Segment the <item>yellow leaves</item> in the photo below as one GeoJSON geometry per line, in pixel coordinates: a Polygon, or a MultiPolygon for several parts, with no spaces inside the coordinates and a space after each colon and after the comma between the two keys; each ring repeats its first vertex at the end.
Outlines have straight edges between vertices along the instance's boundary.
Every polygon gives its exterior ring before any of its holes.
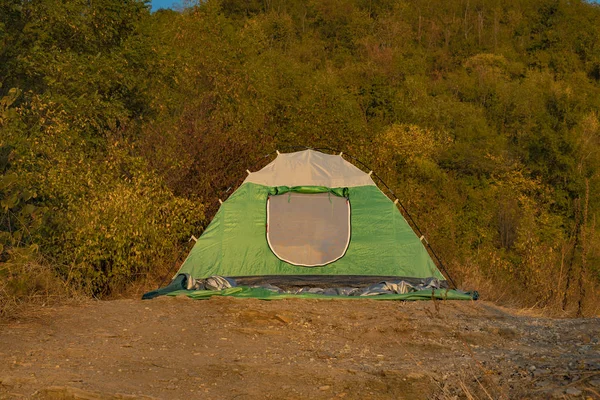
{"type": "Polygon", "coordinates": [[[499,55],[487,53],[482,53],[471,57],[464,62],[464,65],[468,72],[473,72],[477,74],[480,79],[494,79],[505,76],[508,63],[506,59],[503,55],[499,55]]]}
{"type": "MultiPolygon", "coordinates": [[[[15,192],[19,195],[16,215],[28,224],[29,232],[14,238],[16,243],[28,241],[30,231],[34,241],[43,245],[44,256],[49,256],[58,266],[74,266],[70,276],[79,276],[92,291],[112,284],[113,278],[126,283],[133,272],[143,272],[163,258],[170,259],[177,246],[195,232],[204,217],[202,205],[175,196],[147,165],[145,161],[132,155],[132,144],[120,138],[110,140],[100,154],[91,152],[87,143],[59,132],[67,125],[62,123],[60,114],[39,97],[33,101],[40,113],[46,117],[46,126],[53,137],[45,136],[42,128],[20,155],[11,159],[12,165],[21,167],[19,175],[8,173],[0,177],[0,190],[15,192]],[[23,203],[36,196],[51,206],[52,210],[23,203]],[[43,219],[46,228],[44,237],[39,235],[39,226],[43,219]],[[187,216],[190,222],[180,223],[187,216]],[[33,172],[26,169],[34,167],[33,172]]],[[[4,248],[8,242],[0,240],[4,248]]]]}
{"type": "Polygon", "coordinates": [[[514,193],[518,193],[519,200],[523,202],[533,194],[539,194],[550,189],[544,185],[542,183],[540,178],[527,176],[522,167],[515,166],[517,167],[493,176],[496,180],[494,184],[498,187],[499,191],[504,191],[509,190],[514,193]]]}
{"type": "Polygon", "coordinates": [[[596,136],[596,137],[600,135],[600,122],[598,116],[598,112],[592,111],[586,115],[583,119],[580,124],[584,134],[587,136],[596,136]]]}
{"type": "Polygon", "coordinates": [[[501,68],[506,66],[507,62],[506,58],[502,55],[495,54],[489,53],[480,53],[469,58],[465,61],[464,66],[468,69],[475,69],[481,67],[490,67],[501,68]]]}
{"type": "Polygon", "coordinates": [[[183,199],[177,198],[165,187],[161,181],[147,172],[143,164],[137,167],[129,161],[128,166],[132,178],[112,180],[105,185],[99,185],[94,176],[89,176],[90,192],[86,194],[87,199],[85,208],[79,204],[73,205],[69,228],[74,235],[73,240],[65,241],[64,254],[78,253],[77,261],[83,268],[83,275],[100,286],[116,280],[126,281],[130,277],[131,271],[145,271],[160,255],[171,252],[178,242],[191,234],[193,227],[203,219],[202,206],[183,199]],[[183,218],[185,214],[194,219],[187,224],[174,223],[183,218]],[[104,280],[103,274],[109,274],[110,280],[104,280]]]}
{"type": "Polygon", "coordinates": [[[383,158],[387,160],[391,160],[395,158],[399,158],[406,162],[413,162],[418,158],[422,158],[431,159],[440,146],[450,141],[449,136],[434,131],[430,129],[408,124],[396,124],[389,127],[379,138],[383,158]]]}

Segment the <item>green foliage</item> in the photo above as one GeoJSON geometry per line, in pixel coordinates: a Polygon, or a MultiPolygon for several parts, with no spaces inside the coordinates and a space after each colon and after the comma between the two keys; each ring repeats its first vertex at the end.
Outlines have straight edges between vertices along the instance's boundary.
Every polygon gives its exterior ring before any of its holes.
{"type": "MultiPolygon", "coordinates": [[[[88,171],[78,181],[87,180],[86,192],[83,196],[61,204],[66,210],[50,221],[50,226],[67,228],[59,232],[46,232],[52,236],[52,241],[41,239],[41,243],[46,244],[52,258],[61,261],[59,272],[66,280],[82,287],[87,292],[98,296],[121,290],[130,282],[156,268],[162,263],[170,264],[177,244],[186,241],[204,219],[202,205],[189,200],[175,197],[158,178],[148,172],[144,160],[129,158],[125,149],[118,148],[111,151],[105,160],[100,161],[108,171],[97,174],[100,165],[88,171]],[[53,243],[62,243],[61,247],[54,247],[53,243]]],[[[57,191],[72,192],[67,182],[62,182],[57,191]]]]}
{"type": "Polygon", "coordinates": [[[68,2],[41,0],[4,6],[1,27],[7,34],[2,49],[2,87],[10,88],[0,100],[0,165],[2,172],[0,183],[0,256],[10,284],[4,289],[16,296],[29,287],[24,283],[31,282],[28,266],[52,265],[51,275],[60,277],[72,288],[82,289],[88,294],[103,295],[120,290],[128,283],[165,264],[171,264],[173,255],[204,218],[202,205],[190,200],[176,197],[135,152],[134,138],[144,114],[149,111],[143,72],[149,61],[149,45],[141,35],[140,26],[149,15],[145,3],[136,1],[84,1],[68,2]]]}
{"type": "Polygon", "coordinates": [[[596,265],[600,248],[595,221],[600,210],[599,148],[600,70],[600,8],[584,1],[534,0],[448,2],[372,0],[196,1],[181,12],[165,11],[150,14],[144,1],[7,0],[0,7],[0,181],[2,262],[10,262],[16,250],[39,246],[35,256],[46,260],[61,279],[98,296],[117,290],[168,259],[190,232],[198,232],[216,209],[227,188],[243,179],[244,171],[264,165],[260,157],[276,148],[299,145],[337,148],[365,160],[386,177],[463,283],[492,281],[532,295],[522,301],[545,306],[582,295],[572,283],[579,274],[593,287],[600,279],[596,265]]]}

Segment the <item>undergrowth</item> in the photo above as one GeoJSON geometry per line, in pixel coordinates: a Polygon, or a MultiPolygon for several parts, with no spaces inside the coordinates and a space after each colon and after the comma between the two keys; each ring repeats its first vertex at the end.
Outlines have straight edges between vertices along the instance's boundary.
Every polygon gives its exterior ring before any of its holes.
{"type": "Polygon", "coordinates": [[[34,249],[21,249],[14,253],[10,262],[0,263],[0,319],[19,316],[19,310],[25,306],[46,306],[61,303],[69,299],[78,298],[77,294],[57,276],[49,266],[44,264],[40,257],[36,255],[34,249]]]}

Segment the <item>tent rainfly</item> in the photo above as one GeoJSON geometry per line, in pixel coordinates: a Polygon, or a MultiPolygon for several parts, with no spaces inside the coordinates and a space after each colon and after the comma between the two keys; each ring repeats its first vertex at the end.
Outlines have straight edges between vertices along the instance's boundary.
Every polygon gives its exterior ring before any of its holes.
{"type": "Polygon", "coordinates": [[[478,294],[449,289],[446,278],[439,271],[422,242],[404,218],[395,204],[377,187],[370,175],[345,160],[341,155],[329,155],[313,149],[290,153],[278,153],[276,159],[259,171],[250,173],[238,189],[224,202],[168,286],[145,294],[143,298],[148,299],[164,294],[175,295],[184,294],[193,298],[206,298],[216,295],[270,299],[292,297],[398,299],[405,300],[428,299],[475,299],[478,294]]]}

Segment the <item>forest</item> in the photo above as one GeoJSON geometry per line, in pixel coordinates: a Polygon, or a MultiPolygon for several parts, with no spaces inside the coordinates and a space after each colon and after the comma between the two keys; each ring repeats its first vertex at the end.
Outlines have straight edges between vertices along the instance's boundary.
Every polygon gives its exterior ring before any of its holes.
{"type": "Polygon", "coordinates": [[[483,299],[570,316],[594,316],[600,304],[600,195],[600,5],[577,0],[209,0],[151,13],[149,3],[141,0],[1,0],[0,15],[0,315],[22,303],[80,296],[108,298],[153,289],[190,248],[189,237],[200,235],[231,188],[240,183],[248,169],[256,170],[272,160],[267,154],[295,146],[336,149],[360,159],[385,180],[417,222],[461,289],[479,290],[483,299]]]}

